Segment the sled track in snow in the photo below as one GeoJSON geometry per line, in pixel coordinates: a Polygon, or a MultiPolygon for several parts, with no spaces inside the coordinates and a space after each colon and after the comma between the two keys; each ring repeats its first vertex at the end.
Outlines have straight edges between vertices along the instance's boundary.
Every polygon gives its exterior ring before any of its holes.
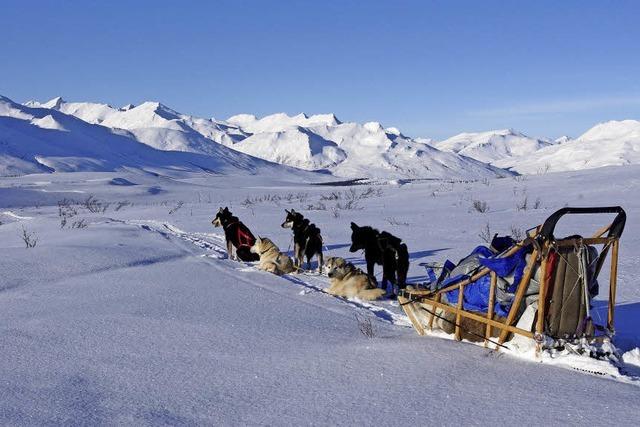
{"type": "MultiPolygon", "coordinates": [[[[327,294],[324,289],[329,285],[327,278],[316,273],[301,273],[281,276],[282,278],[304,288],[299,294],[304,294],[310,291],[320,292],[339,300],[355,308],[368,311],[379,319],[396,325],[410,327],[410,321],[404,314],[395,301],[381,301],[376,303],[354,299],[347,299],[327,294]],[[385,308],[382,304],[390,306],[385,308]]],[[[131,220],[124,223],[134,225],[148,231],[159,233],[166,238],[176,237],[206,251],[205,257],[219,260],[227,258],[224,236],[212,233],[192,233],[184,231],[169,223],[155,220],[131,220]]],[[[259,271],[256,267],[246,263],[240,263],[243,267],[239,271],[259,271]]]]}

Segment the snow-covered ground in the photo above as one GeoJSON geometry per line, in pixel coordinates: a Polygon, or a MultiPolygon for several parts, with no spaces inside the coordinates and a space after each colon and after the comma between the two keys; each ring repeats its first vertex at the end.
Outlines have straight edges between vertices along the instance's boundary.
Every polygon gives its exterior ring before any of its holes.
{"type": "MultiPolygon", "coordinates": [[[[640,288],[637,284],[640,266],[640,165],[467,182],[428,180],[377,184],[371,187],[313,185],[313,175],[279,175],[266,168],[260,174],[210,173],[148,174],[139,170],[42,174],[0,179],[0,375],[0,424],[133,424],[137,425],[250,424],[489,424],[493,423],[635,425],[639,416],[640,340],[640,288]],[[285,208],[300,210],[322,229],[328,255],[343,256],[362,266],[362,254],[348,252],[351,221],[389,231],[407,241],[411,257],[410,282],[426,280],[420,262],[456,261],[481,242],[481,231],[508,233],[534,226],[562,206],[620,205],[626,209],[629,221],[621,242],[615,343],[624,353],[624,371],[597,376],[435,336],[418,337],[395,302],[364,303],[336,298],[322,292],[328,278],[308,273],[277,277],[225,258],[223,233],[209,223],[220,206],[227,206],[257,234],[271,238],[286,252],[291,242],[290,230],[280,228],[285,208]],[[375,337],[367,338],[360,331],[355,316],[372,319],[375,337]],[[82,202],[63,209],[73,209],[62,229],[58,202],[66,199],[82,202]],[[487,203],[488,211],[480,214],[471,207],[476,200],[487,203]],[[37,246],[27,249],[22,239],[25,233],[37,246]]],[[[584,216],[560,223],[559,233],[587,233],[601,226],[605,218],[584,216]]],[[[607,315],[600,303],[594,317],[607,315]]]]}

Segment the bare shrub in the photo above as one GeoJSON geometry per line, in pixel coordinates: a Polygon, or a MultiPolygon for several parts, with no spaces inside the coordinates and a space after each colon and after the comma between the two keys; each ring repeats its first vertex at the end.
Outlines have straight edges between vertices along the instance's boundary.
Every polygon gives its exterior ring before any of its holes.
{"type": "Polygon", "coordinates": [[[357,199],[349,199],[343,204],[339,203],[341,202],[336,203],[335,207],[336,209],[345,210],[359,210],[363,209],[358,205],[358,203],[357,199]]]}
{"type": "Polygon", "coordinates": [[[381,197],[384,193],[382,189],[380,188],[367,187],[359,196],[360,199],[364,199],[374,197],[381,197]]]}
{"type": "Polygon", "coordinates": [[[28,232],[22,225],[22,232],[21,237],[26,246],[26,248],[34,248],[36,245],[38,240],[34,232],[28,232]]]}
{"type": "Polygon", "coordinates": [[[335,206],[331,208],[331,212],[333,217],[337,219],[338,218],[340,217],[340,213],[338,209],[335,206]]]}
{"type": "Polygon", "coordinates": [[[245,200],[240,203],[242,207],[248,208],[252,207],[255,203],[254,200],[248,197],[245,200]]]}
{"type": "Polygon", "coordinates": [[[518,211],[527,211],[528,207],[528,196],[525,196],[523,200],[521,202],[517,202],[516,205],[517,212],[518,211]]]}
{"type": "Polygon", "coordinates": [[[474,200],[473,200],[472,204],[472,208],[476,211],[481,213],[485,213],[488,211],[489,207],[486,201],[474,200]]]}
{"type": "Polygon", "coordinates": [[[82,202],[82,206],[90,212],[93,213],[103,213],[107,210],[110,205],[111,204],[107,202],[103,202],[98,199],[93,195],[90,195],[82,202]]]}
{"type": "Polygon", "coordinates": [[[408,222],[402,221],[399,220],[394,217],[388,217],[384,219],[391,225],[398,226],[410,226],[410,224],[408,222]]]}
{"type": "Polygon", "coordinates": [[[483,184],[486,186],[489,186],[490,185],[490,181],[489,178],[486,177],[482,179],[481,182],[483,184]]]}
{"type": "Polygon", "coordinates": [[[537,209],[536,210],[541,208],[542,202],[540,198],[538,196],[535,201],[533,207],[533,209],[537,209]]]}
{"type": "Polygon", "coordinates": [[[366,316],[361,316],[357,313],[354,314],[358,327],[358,328],[363,335],[370,339],[375,337],[375,331],[370,317],[366,316]]]}
{"type": "Polygon", "coordinates": [[[524,230],[514,225],[511,225],[510,230],[510,234],[513,239],[517,241],[522,241],[525,237],[526,234],[524,230]]]}
{"type": "MultiPolygon", "coordinates": [[[[262,195],[253,197],[247,197],[241,204],[242,206],[247,208],[253,205],[260,203],[268,203],[279,204],[283,199],[283,197],[277,194],[266,194],[262,195]]],[[[297,196],[292,196],[291,199],[295,198],[297,196]]],[[[299,194],[304,194],[303,192],[299,194]]]]}
{"type": "Polygon", "coordinates": [[[323,210],[321,211],[327,210],[327,206],[322,202],[320,201],[315,204],[308,204],[306,208],[306,210],[323,210]]]}
{"type": "Polygon", "coordinates": [[[483,241],[487,243],[491,243],[493,235],[492,234],[489,223],[486,223],[485,225],[478,235],[482,241],[483,241]]]}
{"type": "Polygon", "coordinates": [[[78,213],[76,206],[74,206],[74,202],[65,198],[64,200],[58,201],[58,212],[60,220],[60,229],[64,228],[67,224],[67,221],[77,215],[78,213]]]}
{"type": "Polygon", "coordinates": [[[87,224],[85,219],[84,218],[73,222],[71,225],[71,228],[74,229],[81,229],[86,228],[88,224],[87,224]]]}
{"type": "Polygon", "coordinates": [[[183,207],[184,203],[184,201],[178,201],[176,205],[176,206],[171,209],[170,209],[168,213],[171,215],[173,214],[183,207]]]}
{"type": "Polygon", "coordinates": [[[546,175],[549,171],[551,167],[551,165],[548,161],[547,163],[545,163],[544,167],[538,169],[537,172],[538,175],[546,175]]]}
{"type": "MultiPolygon", "coordinates": [[[[125,200],[126,201],[121,201],[117,202],[116,207],[115,205],[114,211],[118,211],[125,207],[134,205],[130,202],[125,200]]],[[[199,196],[199,193],[198,194],[199,196]]]]}
{"type": "Polygon", "coordinates": [[[342,198],[342,193],[339,191],[333,191],[332,193],[326,194],[320,196],[320,200],[324,201],[328,201],[339,200],[342,198]]]}
{"type": "Polygon", "coordinates": [[[295,195],[294,199],[298,201],[301,204],[305,204],[308,199],[310,194],[301,192],[295,195]]]}

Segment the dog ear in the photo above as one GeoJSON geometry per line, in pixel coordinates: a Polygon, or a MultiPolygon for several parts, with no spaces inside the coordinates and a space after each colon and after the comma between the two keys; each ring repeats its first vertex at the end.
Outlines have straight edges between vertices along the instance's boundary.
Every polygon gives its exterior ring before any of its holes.
{"type": "Polygon", "coordinates": [[[221,207],[220,206],[218,213],[222,213],[223,212],[223,208],[221,207]]]}
{"type": "Polygon", "coordinates": [[[294,214],[297,212],[292,208],[290,213],[294,214]]]}
{"type": "Polygon", "coordinates": [[[224,210],[224,212],[229,212],[229,211],[228,207],[225,207],[224,210]]]}
{"type": "Polygon", "coordinates": [[[291,214],[293,212],[291,211],[290,211],[286,209],[285,208],[285,212],[288,214],[291,214]]]}
{"type": "Polygon", "coordinates": [[[359,228],[356,223],[352,222],[351,223],[351,229],[353,230],[357,230],[359,228]]]}

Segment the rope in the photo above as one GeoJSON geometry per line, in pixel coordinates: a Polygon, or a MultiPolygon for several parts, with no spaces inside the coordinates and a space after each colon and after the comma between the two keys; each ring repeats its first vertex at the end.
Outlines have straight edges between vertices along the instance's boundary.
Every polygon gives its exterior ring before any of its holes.
{"type": "MultiPolygon", "coordinates": [[[[419,307],[419,308],[442,320],[451,324],[459,328],[469,334],[478,337],[491,343],[495,345],[506,349],[511,350],[510,348],[498,342],[481,335],[473,332],[467,329],[453,321],[449,320],[422,306],[419,307]]],[[[417,301],[409,300],[405,303],[400,303],[401,306],[403,306],[417,301]]]]}

